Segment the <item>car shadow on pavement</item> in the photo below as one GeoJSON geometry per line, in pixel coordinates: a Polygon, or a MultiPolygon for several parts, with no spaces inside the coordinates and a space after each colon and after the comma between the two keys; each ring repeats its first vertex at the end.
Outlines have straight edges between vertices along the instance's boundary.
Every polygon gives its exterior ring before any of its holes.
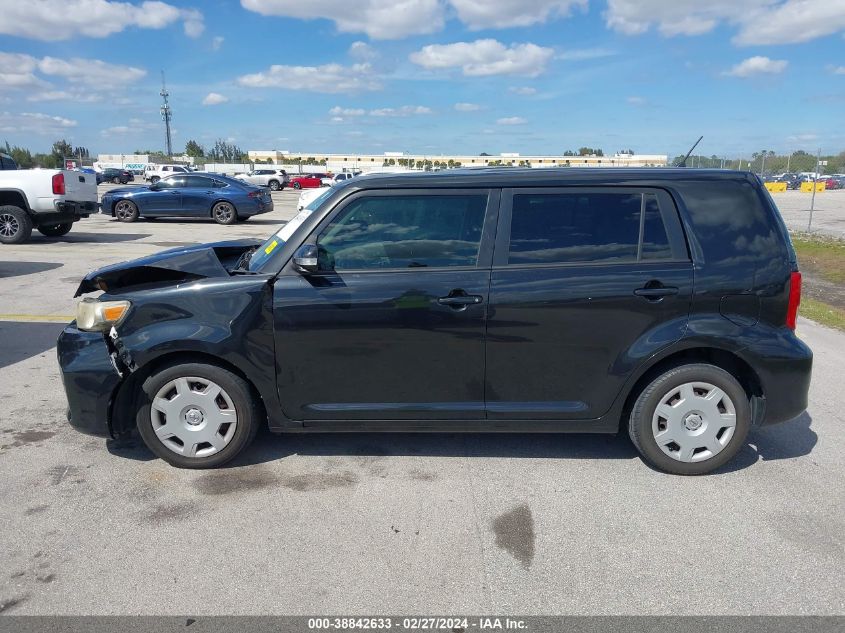
{"type": "Polygon", "coordinates": [[[795,458],[810,454],[818,442],[818,434],[811,429],[812,419],[809,413],[805,411],[796,419],[780,424],[755,428],[750,432],[745,445],[733,460],[715,472],[724,473],[740,470],[754,464],[758,461],[772,461],[795,458]]]}
{"type": "Polygon", "coordinates": [[[60,323],[40,323],[9,321],[2,321],[0,325],[0,340],[4,341],[0,355],[0,368],[6,367],[47,351],[56,346],[56,341],[65,325],[60,323]]]}
{"type": "Polygon", "coordinates": [[[0,278],[7,278],[32,274],[39,273],[65,266],[63,263],[51,262],[34,262],[24,261],[18,262],[0,261],[0,278]]]}
{"type": "Polygon", "coordinates": [[[622,435],[519,433],[323,433],[277,435],[263,429],[258,435],[254,444],[227,466],[236,467],[275,461],[291,455],[317,456],[382,457],[394,456],[544,458],[567,459],[634,459],[638,454],[626,436],[622,435]]]}
{"type": "Polygon", "coordinates": [[[41,245],[58,242],[69,243],[83,243],[87,242],[112,243],[131,241],[139,240],[151,236],[151,234],[119,233],[102,232],[102,233],[73,232],[64,236],[58,237],[45,237],[33,233],[32,238],[21,246],[28,244],[41,245]]]}
{"type": "MultiPolygon", "coordinates": [[[[278,461],[292,455],[330,457],[381,457],[400,456],[489,458],[494,457],[519,458],[626,460],[637,459],[639,455],[625,433],[614,435],[603,434],[481,433],[347,433],[274,434],[262,426],[253,444],[240,455],[221,468],[236,468],[278,461]]],[[[714,474],[721,474],[742,470],[761,460],[766,461],[794,458],[809,454],[817,442],[817,434],[809,428],[813,419],[805,413],[795,420],[784,424],[754,430],[736,457],[714,474]]],[[[117,456],[138,461],[147,461],[157,458],[146,447],[136,432],[129,436],[106,442],[108,451],[117,456]]]]}

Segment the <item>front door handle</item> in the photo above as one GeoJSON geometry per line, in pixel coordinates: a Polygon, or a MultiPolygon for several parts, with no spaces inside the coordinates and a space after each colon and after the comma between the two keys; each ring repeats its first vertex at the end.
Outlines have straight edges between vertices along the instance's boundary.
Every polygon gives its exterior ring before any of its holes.
{"type": "Polygon", "coordinates": [[[644,298],[649,301],[657,302],[660,301],[667,296],[677,295],[679,292],[679,287],[665,286],[658,281],[650,281],[642,288],[634,289],[634,294],[644,298]]]}
{"type": "Polygon", "coordinates": [[[468,306],[482,303],[483,297],[479,295],[469,295],[463,290],[458,289],[451,292],[445,297],[441,297],[437,299],[437,304],[448,306],[456,310],[465,310],[468,306]]]}

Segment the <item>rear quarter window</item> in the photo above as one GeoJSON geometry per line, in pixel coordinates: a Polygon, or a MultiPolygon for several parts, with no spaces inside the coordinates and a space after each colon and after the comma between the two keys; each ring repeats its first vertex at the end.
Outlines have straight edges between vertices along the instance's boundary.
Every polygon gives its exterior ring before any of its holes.
{"type": "Polygon", "coordinates": [[[787,248],[772,212],[765,208],[758,193],[750,183],[738,181],[703,181],[677,183],[676,188],[683,199],[693,231],[693,238],[698,244],[705,263],[749,264],[769,262],[774,257],[787,257],[787,248]]]}

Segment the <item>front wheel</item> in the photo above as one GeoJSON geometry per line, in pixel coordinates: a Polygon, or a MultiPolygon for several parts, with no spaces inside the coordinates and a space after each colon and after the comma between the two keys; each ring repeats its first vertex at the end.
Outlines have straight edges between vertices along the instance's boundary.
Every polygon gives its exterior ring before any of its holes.
{"type": "Polygon", "coordinates": [[[42,235],[50,237],[57,237],[65,235],[71,230],[73,223],[71,222],[58,224],[37,226],[37,229],[42,235]]]}
{"type": "Polygon", "coordinates": [[[120,178],[116,176],[117,177],[112,178],[111,182],[116,185],[119,184],[121,184],[121,182],[120,178]]]}
{"type": "Polygon", "coordinates": [[[160,181],[160,177],[156,176],[152,176],[150,180],[151,184],[154,184],[160,181]]]}
{"type": "Polygon", "coordinates": [[[0,243],[9,244],[17,244],[25,242],[30,238],[33,226],[32,221],[28,213],[22,208],[10,205],[4,205],[0,207],[0,243]]]}
{"type": "Polygon", "coordinates": [[[235,208],[230,203],[221,201],[215,204],[212,209],[212,217],[218,224],[225,225],[230,225],[235,223],[238,219],[235,208]]]}
{"type": "Polygon", "coordinates": [[[122,222],[133,222],[137,220],[139,216],[139,211],[137,205],[128,200],[119,200],[114,207],[114,214],[117,219],[122,222]]]}
{"type": "Polygon", "coordinates": [[[171,365],[147,378],[141,389],[141,404],[136,417],[139,434],[152,452],[173,466],[196,469],[217,467],[231,460],[253,441],[259,422],[259,408],[247,382],[233,373],[218,366],[198,363],[171,365]]]}
{"type": "Polygon", "coordinates": [[[662,471],[683,475],[701,475],[715,470],[733,458],[742,447],[750,429],[751,413],[748,395],[733,375],[718,367],[706,364],[689,364],[674,368],[657,377],[642,391],[632,409],[629,421],[629,434],[634,444],[647,463],[662,471]]]}

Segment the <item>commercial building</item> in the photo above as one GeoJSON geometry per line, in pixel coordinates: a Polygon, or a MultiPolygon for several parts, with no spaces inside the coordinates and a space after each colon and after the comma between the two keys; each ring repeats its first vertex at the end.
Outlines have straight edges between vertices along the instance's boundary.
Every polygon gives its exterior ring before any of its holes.
{"type": "Polygon", "coordinates": [[[619,153],[608,156],[521,155],[514,153],[504,153],[497,156],[416,154],[408,154],[400,152],[386,152],[382,154],[332,154],[308,152],[296,152],[272,150],[249,150],[248,155],[251,162],[258,163],[269,163],[281,165],[323,165],[327,171],[338,172],[346,170],[374,171],[394,166],[421,166],[426,163],[453,165],[458,164],[463,167],[479,167],[503,165],[528,166],[533,168],[554,167],[656,167],[667,166],[669,156],[654,154],[635,154],[619,153]]]}

